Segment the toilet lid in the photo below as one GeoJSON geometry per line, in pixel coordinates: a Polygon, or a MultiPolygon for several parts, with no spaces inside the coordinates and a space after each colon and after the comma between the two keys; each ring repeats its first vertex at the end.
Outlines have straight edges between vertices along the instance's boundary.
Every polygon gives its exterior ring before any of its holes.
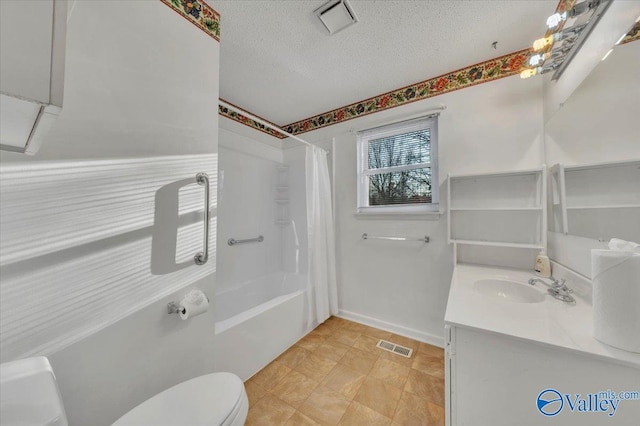
{"type": "Polygon", "coordinates": [[[203,426],[205,425],[222,425],[241,400],[244,393],[244,386],[242,382],[236,375],[229,373],[214,373],[195,378],[179,384],[156,395],[134,408],[118,420],[111,426],[176,425],[203,426]]]}

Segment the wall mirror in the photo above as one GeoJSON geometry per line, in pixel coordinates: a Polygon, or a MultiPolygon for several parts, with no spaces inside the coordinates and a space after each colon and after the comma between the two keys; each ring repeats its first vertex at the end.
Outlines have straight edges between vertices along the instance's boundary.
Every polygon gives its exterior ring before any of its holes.
{"type": "Polygon", "coordinates": [[[550,170],[549,197],[549,247],[552,257],[589,276],[589,263],[590,249],[604,246],[611,237],[640,242],[640,71],[640,40],[616,46],[606,60],[601,61],[564,103],[545,123],[545,161],[550,170]]]}

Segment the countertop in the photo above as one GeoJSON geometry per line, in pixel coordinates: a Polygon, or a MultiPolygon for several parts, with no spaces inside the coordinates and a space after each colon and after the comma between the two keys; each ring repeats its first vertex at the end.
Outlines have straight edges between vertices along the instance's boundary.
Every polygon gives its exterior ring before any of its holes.
{"type": "MultiPolygon", "coordinates": [[[[593,337],[592,328],[592,308],[589,297],[581,297],[585,295],[584,287],[575,292],[576,304],[562,302],[545,293],[547,287],[539,283],[532,287],[545,294],[544,300],[539,303],[516,303],[504,301],[481,294],[474,289],[474,282],[479,279],[492,278],[512,280],[527,285],[528,280],[535,275],[529,271],[476,265],[458,264],[454,269],[445,317],[445,323],[450,325],[489,332],[581,353],[640,369],[640,354],[617,349],[600,342],[593,337]]],[[[574,288],[571,281],[567,279],[567,286],[574,288]]]]}

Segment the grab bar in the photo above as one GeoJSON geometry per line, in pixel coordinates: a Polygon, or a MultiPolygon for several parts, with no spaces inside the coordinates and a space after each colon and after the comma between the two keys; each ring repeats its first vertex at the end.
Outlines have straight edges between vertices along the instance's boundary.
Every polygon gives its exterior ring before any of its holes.
{"type": "Polygon", "coordinates": [[[361,238],[365,240],[370,239],[386,240],[399,241],[419,241],[424,243],[428,243],[430,242],[430,238],[429,236],[425,236],[421,238],[396,237],[392,236],[376,236],[368,235],[367,233],[363,233],[361,238]]]}
{"type": "Polygon", "coordinates": [[[204,251],[196,253],[194,260],[197,265],[204,265],[208,260],[209,237],[210,215],[210,189],[209,178],[207,174],[203,172],[196,174],[196,183],[204,187],[204,202],[205,206],[204,213],[204,227],[203,250],[204,251]]]}
{"type": "Polygon", "coordinates": [[[238,240],[231,238],[227,241],[229,246],[234,246],[232,245],[247,243],[256,242],[260,242],[264,241],[264,237],[261,235],[257,237],[250,239],[246,239],[238,240]]]}

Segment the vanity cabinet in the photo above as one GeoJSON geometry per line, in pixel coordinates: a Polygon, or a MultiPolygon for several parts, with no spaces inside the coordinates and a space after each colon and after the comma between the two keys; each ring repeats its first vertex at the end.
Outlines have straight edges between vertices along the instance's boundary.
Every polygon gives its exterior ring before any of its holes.
{"type": "Polygon", "coordinates": [[[0,149],[31,154],[38,150],[43,138],[61,111],[63,98],[67,13],[67,2],[63,0],[42,0],[34,1],[4,0],[0,3],[0,118],[2,124],[0,131],[0,149]]]}
{"type": "Polygon", "coordinates": [[[538,411],[537,400],[540,393],[547,389],[554,389],[563,394],[569,394],[573,402],[577,393],[584,397],[590,393],[610,390],[617,391],[639,391],[640,366],[635,368],[606,361],[597,358],[534,342],[512,338],[484,331],[448,325],[446,329],[445,358],[447,385],[446,394],[447,426],[471,425],[476,426],[537,426],[544,424],[571,426],[632,425],[637,423],[640,416],[640,401],[621,401],[613,417],[601,412],[572,412],[566,400],[560,412],[554,416],[545,416],[538,411]]]}

